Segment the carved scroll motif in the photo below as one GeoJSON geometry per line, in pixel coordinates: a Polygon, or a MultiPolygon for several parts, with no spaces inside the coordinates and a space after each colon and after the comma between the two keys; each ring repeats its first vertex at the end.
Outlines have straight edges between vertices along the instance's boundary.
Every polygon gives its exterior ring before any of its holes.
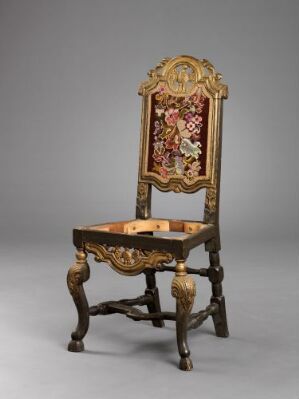
{"type": "Polygon", "coordinates": [[[86,251],[95,254],[95,261],[108,263],[114,270],[123,275],[136,275],[141,273],[145,268],[155,268],[164,263],[170,263],[173,259],[173,255],[167,252],[155,251],[156,250],[150,251],[132,248],[126,248],[118,246],[113,247],[87,242],[85,246],[86,251]]]}
{"type": "Polygon", "coordinates": [[[78,251],[76,254],[76,261],[70,268],[68,272],[67,279],[67,283],[69,291],[73,298],[76,304],[79,300],[80,293],[79,291],[82,284],[89,279],[90,273],[89,265],[86,260],[88,256],[82,251],[78,251]]]}
{"type": "Polygon", "coordinates": [[[187,275],[183,275],[179,276],[175,276],[172,281],[171,292],[172,296],[177,299],[177,300],[181,305],[185,311],[189,313],[191,310],[194,302],[194,298],[196,294],[196,288],[195,283],[192,277],[187,275]]]}

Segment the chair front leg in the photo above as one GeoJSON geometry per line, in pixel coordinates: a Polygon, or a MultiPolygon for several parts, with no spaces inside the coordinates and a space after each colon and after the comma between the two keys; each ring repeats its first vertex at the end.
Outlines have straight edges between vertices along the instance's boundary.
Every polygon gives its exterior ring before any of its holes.
{"type": "Polygon", "coordinates": [[[85,282],[89,279],[90,273],[89,265],[86,260],[87,256],[83,249],[78,249],[78,252],[76,254],[76,261],[70,268],[68,272],[67,279],[67,283],[69,291],[73,298],[78,314],[78,323],[75,331],[71,335],[72,339],[69,343],[68,347],[68,351],[75,352],[79,352],[84,350],[84,344],[82,340],[86,334],[88,330],[89,324],[89,307],[87,299],[84,291],[83,284],[85,282]]]}
{"type": "Polygon", "coordinates": [[[185,260],[178,260],[176,267],[176,274],[172,282],[171,290],[172,296],[176,298],[176,327],[178,351],[181,357],[179,367],[181,370],[188,371],[192,370],[193,366],[190,356],[190,352],[187,340],[188,319],[192,309],[196,292],[196,287],[193,279],[189,274],[187,276],[185,260]]]}

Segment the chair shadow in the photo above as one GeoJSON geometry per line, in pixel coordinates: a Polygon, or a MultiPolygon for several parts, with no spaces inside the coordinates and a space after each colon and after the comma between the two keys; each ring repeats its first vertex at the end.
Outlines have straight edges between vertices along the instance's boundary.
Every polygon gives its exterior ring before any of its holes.
{"type": "Polygon", "coordinates": [[[148,342],[144,343],[135,343],[134,348],[126,352],[115,352],[99,350],[86,350],[83,352],[87,355],[97,356],[120,357],[128,358],[129,357],[138,358],[143,355],[152,354],[154,354],[155,359],[160,361],[164,363],[166,362],[173,365],[177,365],[177,362],[172,358],[169,357],[175,355],[177,351],[176,348],[175,343],[168,344],[166,341],[159,343],[155,342],[151,343],[148,342]]]}

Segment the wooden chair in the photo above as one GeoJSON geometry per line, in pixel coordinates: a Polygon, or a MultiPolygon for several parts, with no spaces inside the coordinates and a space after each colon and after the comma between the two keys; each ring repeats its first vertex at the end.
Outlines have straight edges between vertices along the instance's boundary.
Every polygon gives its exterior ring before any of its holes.
{"type": "Polygon", "coordinates": [[[78,325],[68,346],[68,351],[77,352],[84,350],[83,339],[88,329],[90,316],[121,313],[134,320],[150,320],[155,327],[164,327],[164,320],[174,320],[176,324],[177,343],[180,356],[179,369],[190,371],[193,367],[187,340],[187,330],[198,327],[208,316],[212,315],[217,337],[228,337],[225,302],[222,290],[223,271],[219,257],[220,244],[219,229],[219,199],[222,115],[223,99],[227,97],[227,86],[221,82],[221,76],[207,60],[199,60],[189,56],[180,56],[173,58],[165,58],[157,66],[148,73],[149,79],[141,84],[139,93],[143,98],[139,170],[136,211],[136,220],[108,223],[75,228],[73,232],[73,241],[77,249],[76,261],[69,270],[67,278],[68,287],[76,306],[78,314],[78,325]],[[147,287],[144,294],[136,298],[105,302],[89,307],[83,286],[90,274],[87,259],[87,253],[94,254],[96,262],[105,262],[117,272],[127,276],[134,276],[141,273],[145,274],[147,287]],[[205,187],[206,191],[203,221],[195,221],[156,219],[151,217],[151,190],[153,185],[160,191],[193,193],[205,187]],[[161,311],[158,289],[156,285],[155,273],[165,271],[175,272],[171,287],[171,294],[176,300],[176,312],[161,311]],[[191,314],[196,288],[192,274],[208,278],[212,286],[212,294],[210,303],[205,309],[191,314]],[[209,254],[209,267],[196,269],[187,267],[186,263],[190,250],[205,243],[205,249],[209,254]],[[143,312],[135,306],[147,306],[148,312],[143,312]],[[155,232],[164,232],[164,236],[155,236],[155,232]],[[176,232],[175,236],[167,235],[168,232],[176,232]],[[168,265],[173,261],[177,262],[175,266],[168,265]]]}

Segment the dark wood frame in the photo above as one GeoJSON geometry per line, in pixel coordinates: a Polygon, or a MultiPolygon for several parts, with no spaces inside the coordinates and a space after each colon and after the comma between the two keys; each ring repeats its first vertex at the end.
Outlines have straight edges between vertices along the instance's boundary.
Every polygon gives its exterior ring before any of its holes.
{"type": "Polygon", "coordinates": [[[187,56],[181,56],[171,59],[165,59],[154,69],[149,72],[149,79],[141,85],[139,92],[143,97],[143,103],[139,175],[136,206],[136,219],[132,221],[100,224],[75,228],[73,232],[73,240],[77,250],[76,261],[69,270],[67,280],[69,290],[74,300],[78,313],[78,323],[68,347],[69,351],[79,352],[84,349],[83,339],[88,329],[90,316],[121,313],[134,320],[151,320],[154,327],[164,327],[164,320],[176,320],[177,340],[180,357],[180,369],[191,370],[193,366],[187,341],[187,329],[197,328],[208,316],[212,316],[217,337],[228,337],[225,301],[222,291],[223,269],[220,264],[219,201],[223,99],[227,97],[227,86],[221,83],[221,76],[207,60],[200,60],[187,56]],[[149,101],[151,93],[160,85],[165,85],[169,91],[177,95],[186,95],[186,88],[182,89],[182,85],[172,86],[168,76],[176,65],[186,65],[193,70],[189,91],[195,90],[199,85],[210,99],[208,162],[209,167],[206,176],[199,177],[189,185],[183,178],[173,177],[167,180],[147,172],[146,163],[147,146],[149,131],[149,101]],[[136,298],[105,302],[89,307],[82,283],[88,280],[90,273],[87,258],[88,253],[94,254],[96,261],[108,263],[113,269],[122,274],[130,276],[142,273],[146,275],[146,289],[144,294],[136,298]],[[193,193],[203,188],[207,189],[203,222],[160,219],[152,219],[151,214],[151,199],[152,185],[162,191],[168,191],[193,193]],[[156,272],[175,272],[170,292],[176,299],[176,312],[162,312],[155,277],[156,272]],[[212,286],[212,293],[210,304],[203,310],[192,314],[192,308],[196,290],[193,274],[208,278],[212,286]],[[205,244],[205,249],[209,254],[209,267],[196,269],[187,267],[186,263],[190,250],[201,244],[205,244]],[[154,231],[173,231],[183,233],[182,237],[154,237],[154,231]],[[147,306],[148,312],[143,312],[135,306],[147,306]],[[169,265],[175,259],[176,266],[169,265]]]}

